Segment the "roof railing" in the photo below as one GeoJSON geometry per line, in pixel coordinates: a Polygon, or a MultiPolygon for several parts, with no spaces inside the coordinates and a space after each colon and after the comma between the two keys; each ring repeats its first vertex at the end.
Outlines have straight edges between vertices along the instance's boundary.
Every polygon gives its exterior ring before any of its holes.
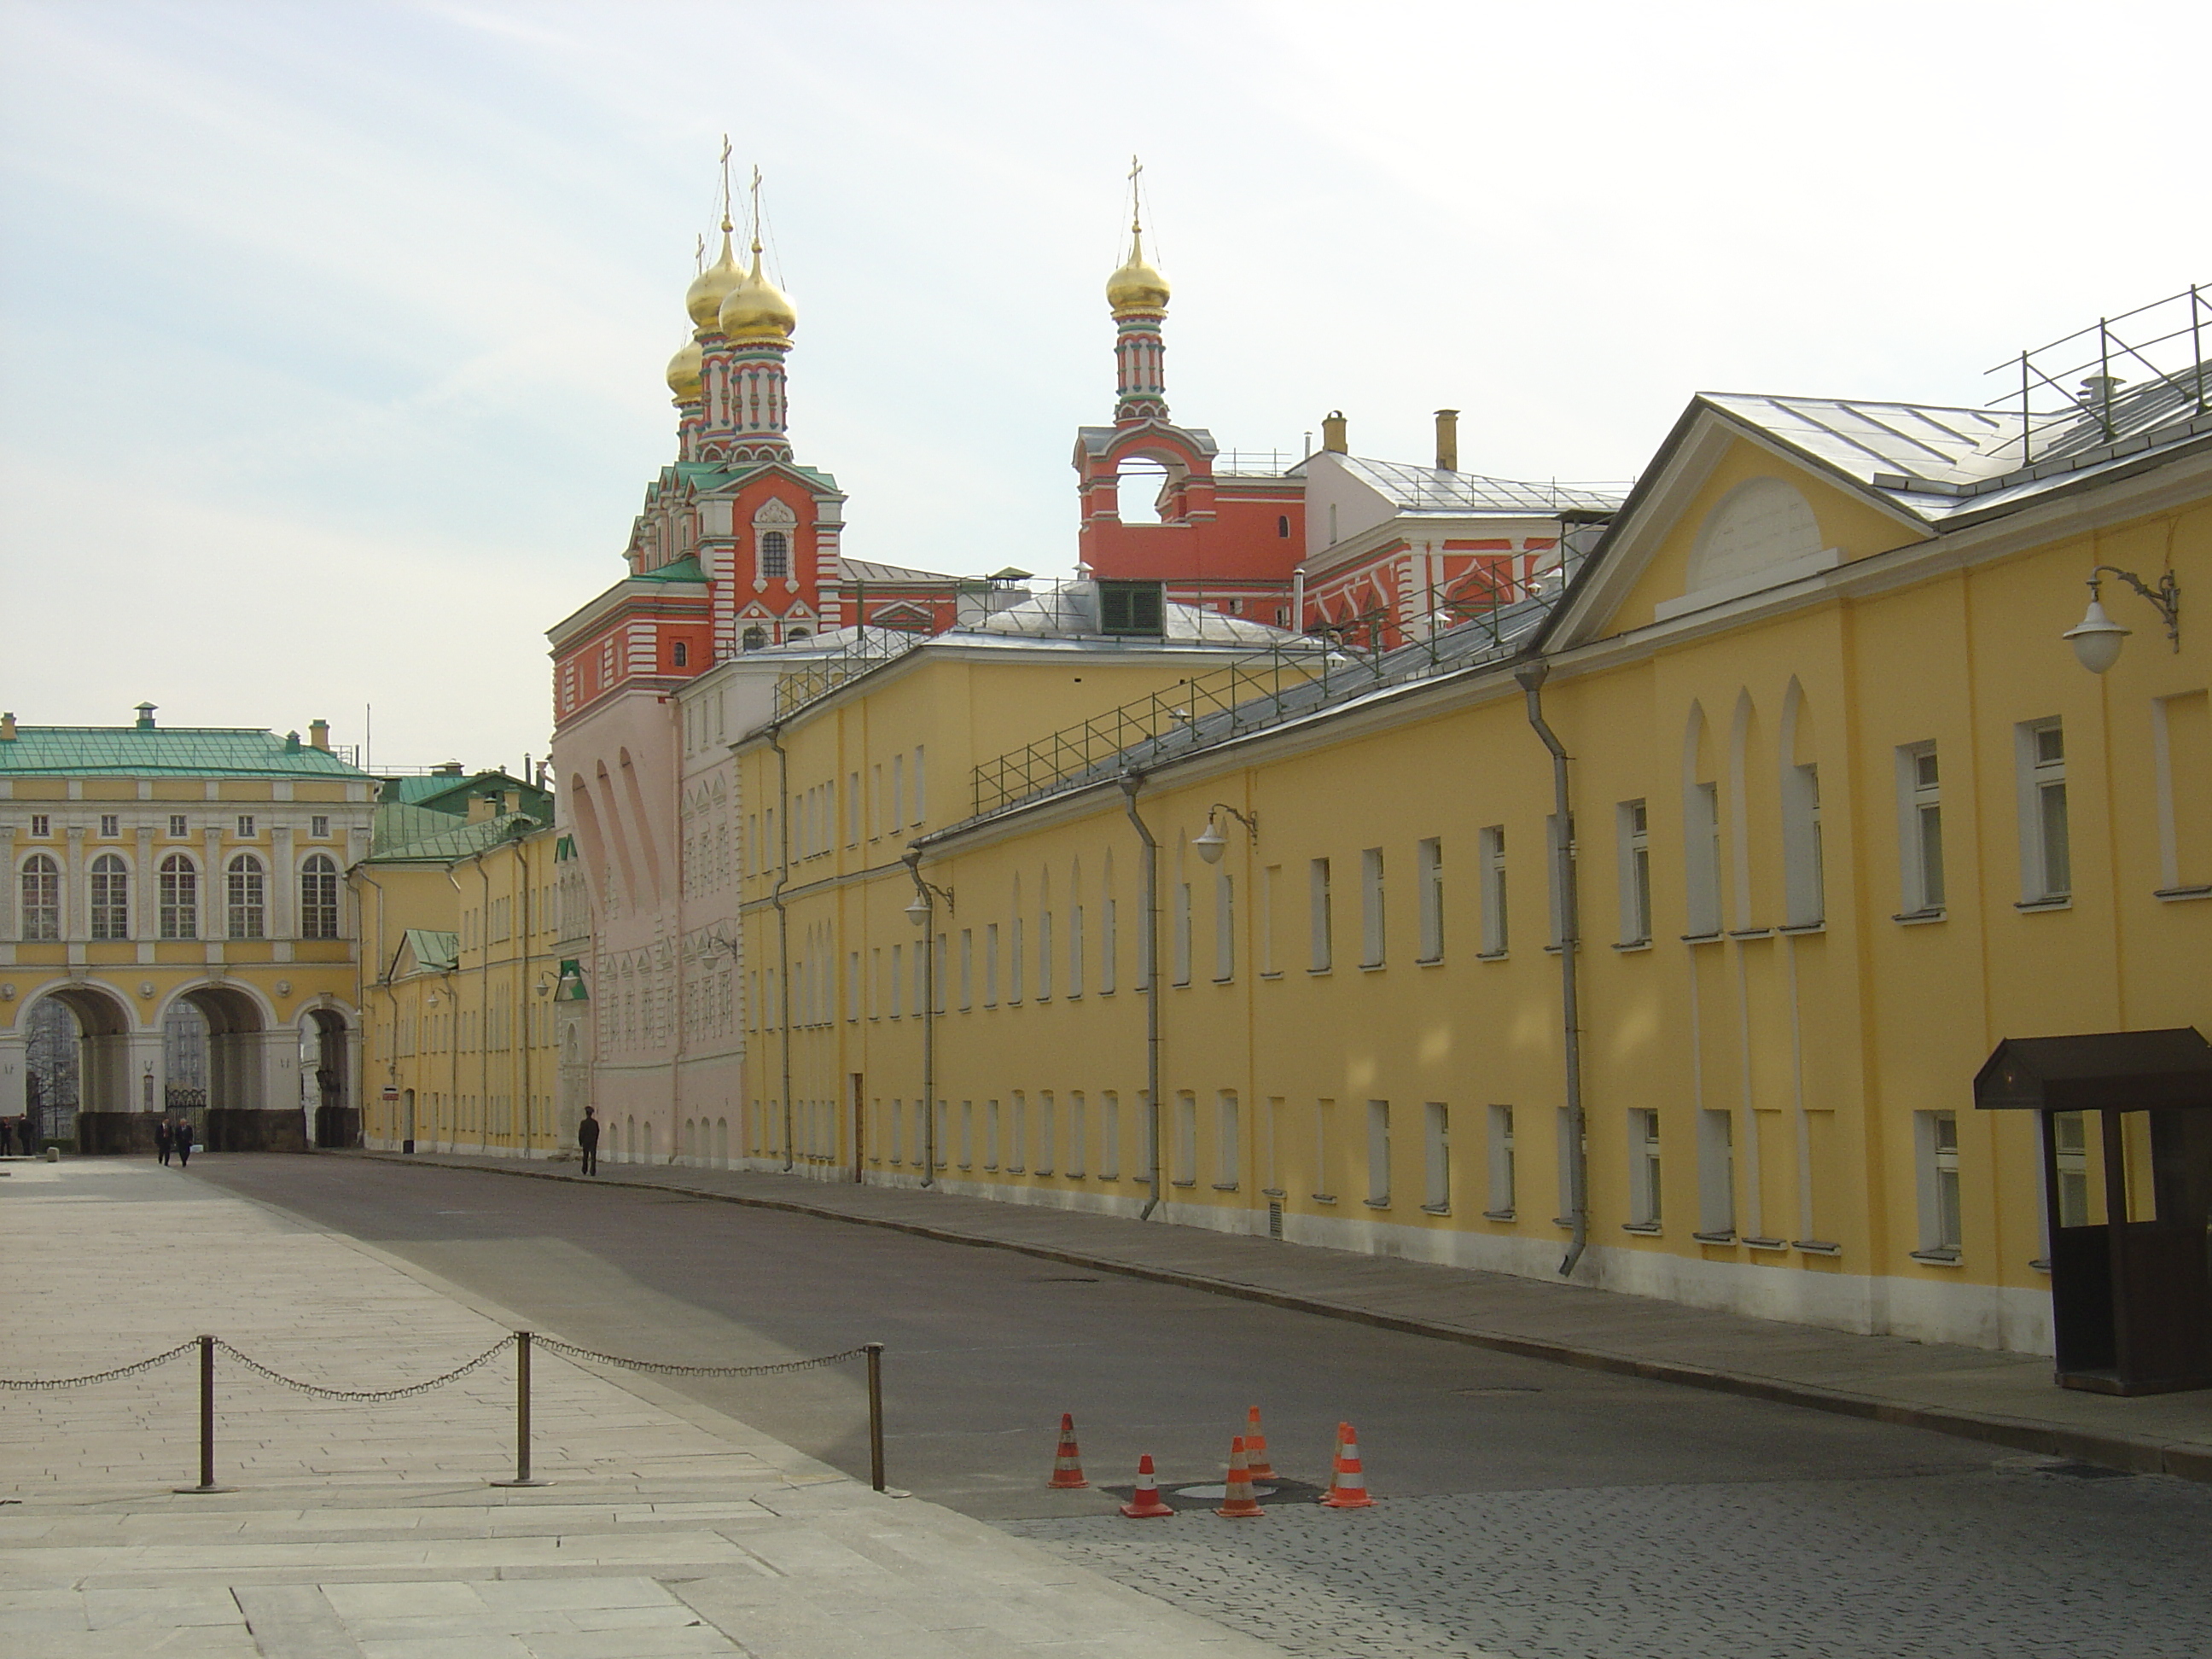
{"type": "Polygon", "coordinates": [[[2196,283],[2184,290],[2021,353],[1984,372],[2014,375],[2017,387],[1990,400],[1985,408],[2005,407],[2018,412],[2022,468],[2068,443],[2113,442],[2126,431],[2165,422],[2185,411],[2212,413],[2212,369],[2205,355],[2212,342],[2212,293],[2196,283]]]}

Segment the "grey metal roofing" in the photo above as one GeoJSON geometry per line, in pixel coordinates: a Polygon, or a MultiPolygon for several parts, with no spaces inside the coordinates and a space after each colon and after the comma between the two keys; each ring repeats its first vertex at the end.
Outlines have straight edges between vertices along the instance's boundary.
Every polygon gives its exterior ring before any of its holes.
{"type": "Polygon", "coordinates": [[[405,947],[411,952],[419,969],[426,971],[442,972],[452,970],[458,963],[459,934],[454,931],[408,928],[402,933],[405,947]]]}
{"type": "Polygon", "coordinates": [[[1617,510],[1629,491],[1626,483],[1573,484],[1522,482],[1361,457],[1343,456],[1340,463],[1345,470],[1381,494],[1402,513],[1465,515],[1549,516],[1563,510],[1617,510]]]}
{"type": "Polygon", "coordinates": [[[371,862],[448,862],[473,856],[503,842],[520,839],[548,827],[541,820],[525,813],[501,813],[471,823],[445,813],[427,813],[419,808],[401,807],[389,810],[422,818],[435,817],[441,827],[379,847],[372,854],[371,862]]]}
{"type": "Polygon", "coordinates": [[[845,578],[852,581],[892,583],[940,583],[962,580],[948,574],[902,567],[841,556],[840,562],[845,578]]]}
{"type": "Polygon", "coordinates": [[[2128,388],[2112,398],[2108,434],[2103,411],[2086,409],[2059,417],[2039,416],[2034,423],[2032,462],[2023,463],[2023,418],[2018,411],[1863,400],[1720,393],[1701,393],[1699,400],[1832,467],[1930,523],[2017,502],[2165,444],[2212,433],[2212,415],[2200,410],[2197,372],[2191,370],[2128,388]]]}
{"type": "Polygon", "coordinates": [[[223,776],[317,777],[369,781],[370,775],[325,750],[266,730],[147,726],[19,726],[14,741],[0,741],[0,775],[223,776]]]}
{"type": "Polygon", "coordinates": [[[1096,582],[1075,581],[1052,585],[975,624],[953,630],[954,636],[983,634],[1042,638],[1082,639],[1087,645],[1117,640],[1139,647],[1162,641],[1248,645],[1261,648],[1297,637],[1285,629],[1196,606],[1171,602],[1164,605],[1164,632],[1158,636],[1103,635],[1099,627],[1097,587],[1096,582]]]}

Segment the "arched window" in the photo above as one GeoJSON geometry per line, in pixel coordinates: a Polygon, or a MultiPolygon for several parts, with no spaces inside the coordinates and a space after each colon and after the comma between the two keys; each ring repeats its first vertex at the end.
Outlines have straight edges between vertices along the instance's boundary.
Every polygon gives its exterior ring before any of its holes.
{"type": "Polygon", "coordinates": [[[768,531],[762,533],[760,539],[760,574],[764,577],[787,577],[790,574],[789,536],[782,531],[768,531]]]}
{"type": "Polygon", "coordinates": [[[198,937],[198,893],[197,868],[191,859],[180,853],[166,856],[159,866],[159,933],[163,939],[189,939],[198,937]]]}
{"type": "Polygon", "coordinates": [[[21,937],[27,941],[60,939],[60,872],[57,862],[50,854],[34,854],[25,862],[21,872],[21,937]]]}
{"type": "Polygon", "coordinates": [[[250,854],[239,854],[227,866],[228,936],[234,939],[260,939],[266,936],[265,883],[264,867],[258,857],[250,854]]]}
{"type": "Polygon", "coordinates": [[[678,668],[688,666],[688,646],[685,641],[678,641],[672,644],[672,665],[678,668]]]}
{"type": "Polygon", "coordinates": [[[118,940],[129,938],[128,869],[121,857],[112,853],[96,857],[90,867],[91,891],[91,936],[94,939],[118,940]]]}
{"type": "Polygon", "coordinates": [[[310,857],[303,866],[301,877],[301,937],[312,939],[334,939],[339,937],[338,874],[334,862],[326,855],[318,854],[310,857]]]}
{"type": "Polygon", "coordinates": [[[767,642],[766,630],[758,626],[751,626],[744,630],[741,641],[742,648],[747,652],[763,648],[767,642]]]}
{"type": "Polygon", "coordinates": [[[787,629],[785,636],[787,642],[800,641],[811,637],[811,630],[804,627],[787,629]]]}

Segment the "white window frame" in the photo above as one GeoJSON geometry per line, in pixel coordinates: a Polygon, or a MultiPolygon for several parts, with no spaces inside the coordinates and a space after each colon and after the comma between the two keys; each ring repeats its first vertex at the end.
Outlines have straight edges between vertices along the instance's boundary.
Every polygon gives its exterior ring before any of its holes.
{"type": "Polygon", "coordinates": [[[1720,787],[1717,781],[1692,781],[1686,785],[1684,800],[1684,845],[1686,913],[1686,936],[1693,939],[1716,938],[1722,933],[1720,824],[1720,787]]]}
{"type": "Polygon", "coordinates": [[[1419,911],[1419,962],[1425,965],[1443,961],[1444,951],[1443,872],[1441,838],[1433,836],[1419,841],[1416,847],[1416,878],[1419,911]]]}
{"type": "Polygon", "coordinates": [[[1069,1113],[1064,1174],[1069,1179],[1083,1179],[1085,1174],[1089,1127],[1086,1096],[1081,1091],[1072,1091],[1069,1097],[1069,1113]]]}
{"type": "Polygon", "coordinates": [[[970,1011],[972,1005],[974,971],[974,937],[972,928],[963,928],[960,936],[959,975],[959,1009],[963,1012],[970,1011]]]}
{"type": "Polygon", "coordinates": [[[1388,1100],[1369,1099],[1366,1110],[1367,1189],[1364,1203],[1370,1208],[1389,1208],[1392,1201],[1392,1160],[1390,1105],[1388,1100]]]}
{"type": "Polygon", "coordinates": [[[2072,898],[2070,844],[2063,726],[2058,716],[2018,724],[2014,728],[2019,824],[2021,908],[2061,906],[2072,898]]]}
{"type": "Polygon", "coordinates": [[[1097,1174],[1098,1180],[1119,1180],[1121,1141],[1120,1097],[1117,1091],[1106,1091],[1101,1096],[1101,1127],[1100,1156],[1097,1174]]]}
{"type": "Polygon", "coordinates": [[[1631,1229],[1658,1231],[1663,1218],[1662,1152],[1660,1137],[1660,1114],[1656,1108],[1634,1108],[1627,1110],[1631,1229]]]}
{"type": "Polygon", "coordinates": [[[1921,1248],[1911,1253],[1918,1261],[1956,1264],[1963,1255],[1960,1169],[1957,1115],[1954,1111],[1920,1111],[1914,1113],[1915,1144],[1921,1248]]]}
{"type": "Polygon", "coordinates": [[[1099,970],[1099,993],[1103,995],[1114,994],[1117,988],[1117,901],[1109,894],[1103,897],[1099,970]]]}
{"type": "MultiPolygon", "coordinates": [[[[185,839],[188,833],[188,821],[185,814],[171,814],[168,817],[168,834],[171,839],[185,839]]],[[[319,836],[328,834],[325,830],[317,832],[319,836]]],[[[327,825],[327,819],[318,820],[327,825]]]]}
{"type": "Polygon", "coordinates": [[[1507,956],[1510,945],[1505,828],[1501,823],[1481,828],[1478,836],[1481,956],[1492,960],[1507,956]]]}
{"type": "Polygon", "coordinates": [[[1626,948],[1650,945],[1653,936],[1648,804],[1642,799],[1620,802],[1615,805],[1620,921],[1618,943],[1626,948]]]}
{"type": "Polygon", "coordinates": [[[1000,923],[989,923],[985,926],[985,963],[983,1006],[987,1008],[994,1008],[999,1005],[1000,945],[1000,923]]]}
{"type": "Polygon", "coordinates": [[[37,852],[25,859],[18,872],[18,890],[20,900],[19,930],[21,938],[27,942],[58,941],[63,938],[63,876],[60,862],[50,854],[37,852]]]}
{"type": "Polygon", "coordinates": [[[90,939],[96,940],[125,940],[131,938],[131,872],[127,861],[115,853],[103,853],[91,861],[88,872],[90,939]]]}
{"type": "Polygon", "coordinates": [[[1173,1158],[1170,1173],[1170,1185],[1189,1188],[1196,1184],[1197,1157],[1197,1115],[1195,1094],[1189,1091],[1179,1091],[1175,1097],[1173,1158]]]}
{"type": "Polygon", "coordinates": [[[1172,946],[1173,953],[1171,986],[1186,988],[1191,982],[1192,963],[1192,884],[1178,880],[1174,886],[1171,898],[1172,946]]]}
{"type": "Polygon", "coordinates": [[[1487,1218],[1509,1221],[1516,1217],[1516,1188],[1515,1108],[1511,1104],[1492,1103],[1487,1109],[1487,1146],[1486,1150],[1488,1201],[1485,1214],[1487,1218]]]}
{"type": "Polygon", "coordinates": [[[1330,860],[1325,857],[1310,860],[1310,956],[1309,972],[1316,974],[1330,972],[1333,965],[1333,927],[1330,860]]]}
{"type": "Polygon", "coordinates": [[[1449,1214],[1451,1207],[1449,1109],[1447,1103],[1431,1101],[1424,1103],[1425,1212],[1434,1214],[1449,1214]]]}
{"type": "Polygon", "coordinates": [[[1700,1109],[1698,1113],[1699,1212],[1698,1237],[1715,1241],[1731,1241],[1737,1232],[1735,1184],[1734,1115],[1724,1109],[1700,1109]]]}
{"type": "Polygon", "coordinates": [[[1943,835],[1941,763],[1937,743],[1930,740],[1899,746],[1895,750],[1898,798],[1901,915],[1905,919],[1933,919],[1945,914],[1947,890],[1943,835]]]}
{"type": "Polygon", "coordinates": [[[303,861],[300,872],[299,936],[303,939],[338,939],[342,935],[343,919],[343,895],[337,865],[326,854],[315,853],[303,861]]]}
{"type": "Polygon", "coordinates": [[[1815,928],[1825,922],[1825,866],[1820,781],[1817,763],[1785,765],[1782,775],[1785,925],[1793,927],[1815,928]]]}
{"type": "Polygon", "coordinates": [[[1231,982],[1235,973],[1234,884],[1232,873],[1224,870],[1216,872],[1214,916],[1214,968],[1212,977],[1215,983],[1231,982]]]}
{"type": "Polygon", "coordinates": [[[1213,1184],[1217,1190],[1237,1191],[1241,1184],[1242,1157],[1240,1099],[1236,1091],[1224,1090],[1218,1092],[1216,1108],[1216,1178],[1213,1184]]]}
{"type": "Polygon", "coordinates": [[[172,853],[161,859],[157,872],[158,903],[157,932],[160,939],[180,940],[198,939],[199,933],[199,873],[196,862],[187,854],[172,853]]]}
{"type": "Polygon", "coordinates": [[[1386,965],[1387,929],[1384,850],[1379,847],[1362,849],[1361,865],[1362,969],[1374,969],[1386,965]]]}

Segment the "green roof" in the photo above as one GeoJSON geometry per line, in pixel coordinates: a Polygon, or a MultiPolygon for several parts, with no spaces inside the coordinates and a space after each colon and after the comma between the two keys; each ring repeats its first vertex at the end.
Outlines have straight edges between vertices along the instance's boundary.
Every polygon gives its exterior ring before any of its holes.
{"type": "Polygon", "coordinates": [[[515,840],[548,827],[544,822],[526,813],[501,814],[473,823],[459,822],[449,814],[421,812],[420,809],[398,809],[436,820],[440,826],[415,839],[386,845],[372,854],[370,862],[416,861],[448,862],[473,856],[505,841],[515,840]]]}
{"type": "Polygon", "coordinates": [[[451,971],[458,963],[459,935],[457,932],[409,928],[404,932],[404,946],[412,953],[419,968],[428,971],[440,972],[451,971]]]}
{"type": "Polygon", "coordinates": [[[653,569],[639,573],[631,579],[658,581],[684,581],[704,582],[707,578],[695,555],[687,556],[653,569]]]}
{"type": "Polygon", "coordinates": [[[416,804],[433,798],[468,781],[459,770],[392,777],[386,780],[378,795],[380,803],[416,804]]]}
{"type": "Polygon", "coordinates": [[[21,726],[14,740],[0,740],[0,775],[232,776],[307,777],[368,781],[370,775],[325,750],[264,730],[228,728],[21,726]]]}

